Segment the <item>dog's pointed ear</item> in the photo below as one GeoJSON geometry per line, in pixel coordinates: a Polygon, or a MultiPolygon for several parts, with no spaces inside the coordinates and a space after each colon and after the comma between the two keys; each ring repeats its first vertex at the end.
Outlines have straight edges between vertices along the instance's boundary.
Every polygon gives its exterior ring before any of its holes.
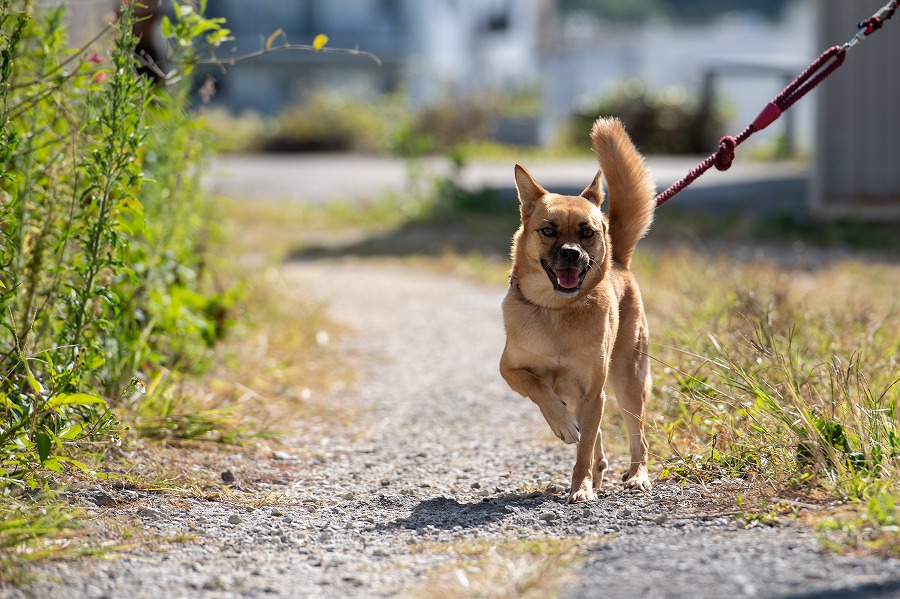
{"type": "Polygon", "coordinates": [[[530,215],[534,208],[535,203],[542,197],[548,193],[541,185],[537,183],[528,171],[520,165],[516,163],[515,168],[515,182],[520,203],[521,215],[524,220],[530,215]]]}
{"type": "Polygon", "coordinates": [[[602,172],[599,168],[592,182],[580,195],[599,207],[603,201],[603,194],[601,180],[602,172]]]}

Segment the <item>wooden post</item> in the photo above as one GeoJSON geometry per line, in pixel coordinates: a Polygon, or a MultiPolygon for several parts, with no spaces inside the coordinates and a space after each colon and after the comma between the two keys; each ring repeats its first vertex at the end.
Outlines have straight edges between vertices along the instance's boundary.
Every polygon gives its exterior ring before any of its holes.
{"type": "MultiPolygon", "coordinates": [[[[844,65],[817,89],[817,130],[815,168],[809,206],[810,217],[820,219],[846,219],[876,221],[900,221],[900,69],[897,64],[900,53],[900,13],[849,52],[844,65]]],[[[885,0],[819,0],[819,45],[822,49],[849,41],[856,32],[856,22],[867,18],[884,5],[885,0]]]]}

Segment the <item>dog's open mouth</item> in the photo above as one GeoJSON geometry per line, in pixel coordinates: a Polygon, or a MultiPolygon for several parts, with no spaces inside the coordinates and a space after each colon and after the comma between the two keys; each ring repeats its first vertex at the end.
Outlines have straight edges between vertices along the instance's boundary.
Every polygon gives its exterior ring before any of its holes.
{"type": "Polygon", "coordinates": [[[543,262],[543,266],[549,277],[556,291],[562,293],[572,293],[576,292],[580,289],[589,268],[582,269],[572,268],[560,268],[556,269],[552,268],[547,264],[543,262]]]}

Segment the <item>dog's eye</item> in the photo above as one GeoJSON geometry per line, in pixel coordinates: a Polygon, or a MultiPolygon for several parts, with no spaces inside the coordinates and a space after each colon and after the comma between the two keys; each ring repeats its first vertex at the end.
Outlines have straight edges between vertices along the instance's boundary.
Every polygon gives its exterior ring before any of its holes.
{"type": "Polygon", "coordinates": [[[595,235],[595,231],[593,229],[589,228],[585,228],[581,230],[581,234],[582,238],[587,239],[592,237],[595,235]]]}
{"type": "Polygon", "coordinates": [[[552,226],[548,226],[541,229],[540,228],[540,233],[545,237],[551,237],[555,236],[555,230],[552,226]]]}

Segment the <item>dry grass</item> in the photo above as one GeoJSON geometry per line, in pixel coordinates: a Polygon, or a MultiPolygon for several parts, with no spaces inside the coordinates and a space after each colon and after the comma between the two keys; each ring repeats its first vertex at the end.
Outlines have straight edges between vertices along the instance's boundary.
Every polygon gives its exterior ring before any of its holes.
{"type": "MultiPolygon", "coordinates": [[[[295,206],[270,204],[252,205],[224,202],[220,216],[227,232],[220,246],[218,262],[226,266],[221,276],[232,280],[241,295],[230,315],[231,333],[217,346],[210,370],[202,376],[186,377],[174,372],[160,372],[147,384],[146,395],[136,392],[124,400],[120,416],[143,439],[207,441],[240,444],[252,439],[269,438],[293,431],[299,422],[328,421],[346,425],[354,414],[317,400],[324,393],[354,384],[352,371],[335,347],[343,328],[328,318],[323,305],[299,294],[284,279],[278,264],[287,248],[295,242],[294,231],[311,230],[298,224],[309,218],[310,210],[295,206]]],[[[333,224],[338,217],[322,216],[318,222],[333,224]]]]}
{"type": "MultiPolygon", "coordinates": [[[[657,363],[651,429],[661,477],[677,477],[702,482],[730,477],[745,482],[760,505],[778,505],[778,497],[789,497],[812,506],[850,501],[857,516],[827,516],[826,546],[871,551],[876,544],[880,553],[899,555],[896,526],[900,488],[900,433],[897,429],[900,403],[900,304],[895,293],[900,270],[896,262],[868,252],[834,258],[825,252],[807,251],[798,267],[793,253],[768,246],[765,252],[779,259],[736,259],[685,249],[643,253],[637,267],[653,329],[651,353],[657,363]]],[[[767,518],[765,508],[756,513],[767,518]]]]}
{"type": "MultiPolygon", "coordinates": [[[[416,546],[414,550],[435,553],[446,553],[451,559],[450,563],[441,567],[432,575],[426,588],[419,592],[421,596],[432,598],[489,598],[518,597],[528,599],[536,599],[555,596],[574,575],[572,567],[582,560],[581,550],[584,540],[564,539],[545,537],[526,539],[506,540],[498,542],[480,541],[469,541],[447,544],[430,544],[426,546],[416,546]]],[[[599,538],[590,539],[595,543],[599,538]]]]}
{"type": "MultiPolygon", "coordinates": [[[[770,262],[699,259],[689,251],[661,257],[644,256],[638,267],[651,318],[655,324],[653,357],[662,367],[662,376],[657,376],[656,432],[678,459],[703,453],[706,466],[722,457],[747,476],[760,475],[784,485],[808,473],[841,494],[864,496],[866,484],[846,468],[834,466],[852,450],[867,451],[859,445],[869,438],[888,440],[896,407],[898,362],[897,349],[900,314],[891,282],[897,280],[897,266],[854,259],[824,264],[812,269],[789,269],[770,262]],[[813,464],[798,463],[798,455],[809,449],[813,464]],[[824,443],[827,430],[833,433],[829,443],[824,443]],[[843,438],[852,446],[844,453],[843,438]],[[845,433],[840,439],[837,426],[845,433]]],[[[868,482],[898,479],[889,461],[882,462],[868,482]]]]}

